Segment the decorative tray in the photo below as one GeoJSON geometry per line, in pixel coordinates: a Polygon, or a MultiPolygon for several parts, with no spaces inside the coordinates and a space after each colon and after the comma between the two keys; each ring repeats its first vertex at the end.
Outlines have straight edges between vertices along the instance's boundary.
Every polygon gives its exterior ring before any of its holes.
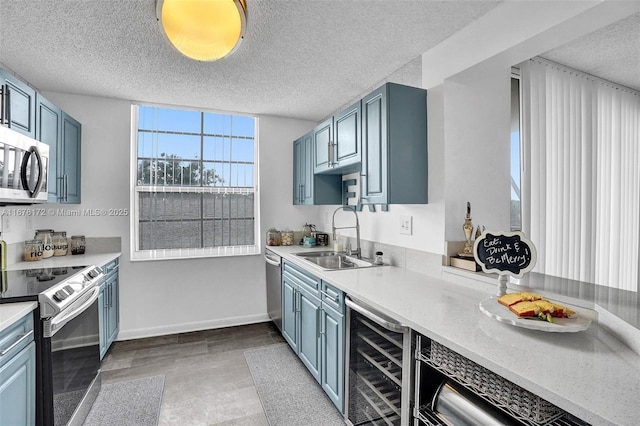
{"type": "Polygon", "coordinates": [[[553,323],[538,319],[526,319],[517,316],[506,307],[498,302],[497,297],[493,296],[480,302],[479,307],[481,312],[490,317],[498,321],[503,322],[518,327],[549,332],[577,332],[586,330],[589,326],[592,320],[584,311],[583,309],[570,306],[577,313],[570,318],[553,318],[553,323]]]}

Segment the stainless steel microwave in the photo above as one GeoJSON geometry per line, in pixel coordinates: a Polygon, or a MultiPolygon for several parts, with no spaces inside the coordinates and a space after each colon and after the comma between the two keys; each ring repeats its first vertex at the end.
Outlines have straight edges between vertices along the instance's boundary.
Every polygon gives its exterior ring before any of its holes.
{"type": "Polygon", "coordinates": [[[0,205],[19,204],[33,204],[46,202],[48,194],[49,146],[9,128],[0,125],[0,205]]]}

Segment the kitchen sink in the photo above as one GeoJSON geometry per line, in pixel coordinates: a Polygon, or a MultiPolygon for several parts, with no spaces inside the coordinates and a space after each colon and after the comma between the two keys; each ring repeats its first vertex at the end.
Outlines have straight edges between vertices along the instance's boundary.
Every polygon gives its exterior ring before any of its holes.
{"type": "Polygon", "coordinates": [[[354,269],[380,266],[384,266],[374,264],[372,260],[364,258],[358,259],[357,257],[346,255],[348,254],[329,251],[316,251],[314,252],[307,252],[293,253],[297,256],[326,270],[331,270],[354,269]]]}

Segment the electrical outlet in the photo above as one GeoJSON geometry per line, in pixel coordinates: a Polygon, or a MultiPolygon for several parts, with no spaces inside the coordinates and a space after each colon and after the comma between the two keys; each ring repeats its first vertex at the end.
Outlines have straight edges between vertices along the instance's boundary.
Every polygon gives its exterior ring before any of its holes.
{"type": "Polygon", "coordinates": [[[408,235],[412,235],[412,216],[407,215],[403,215],[400,219],[400,234],[408,235]]]}
{"type": "Polygon", "coordinates": [[[33,228],[33,226],[32,219],[30,215],[26,215],[25,218],[26,218],[26,222],[25,225],[27,230],[32,230],[33,228]]]}

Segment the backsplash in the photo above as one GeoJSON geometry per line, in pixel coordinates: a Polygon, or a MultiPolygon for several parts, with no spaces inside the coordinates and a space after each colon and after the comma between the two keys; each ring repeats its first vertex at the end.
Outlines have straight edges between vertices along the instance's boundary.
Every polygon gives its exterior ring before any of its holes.
{"type": "MultiPolygon", "coordinates": [[[[383,263],[410,270],[414,272],[441,278],[441,268],[443,264],[443,255],[399,246],[364,240],[361,239],[361,251],[363,257],[373,259],[377,251],[383,252],[383,263]]],[[[352,248],[356,249],[356,239],[353,237],[345,237],[352,248]]]]}

